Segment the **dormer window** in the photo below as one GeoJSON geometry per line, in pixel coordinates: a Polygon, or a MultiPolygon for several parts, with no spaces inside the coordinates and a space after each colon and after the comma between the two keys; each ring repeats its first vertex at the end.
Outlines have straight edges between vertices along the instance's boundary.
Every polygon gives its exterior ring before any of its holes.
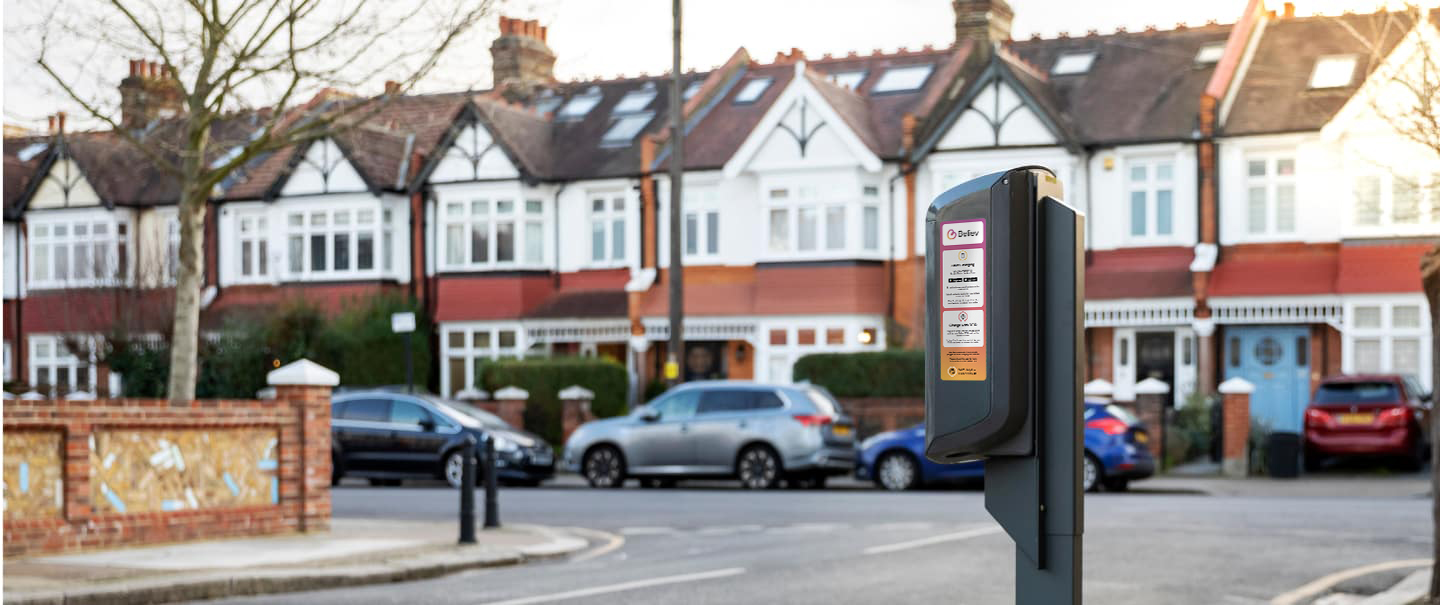
{"type": "Polygon", "coordinates": [[[867,71],[863,70],[858,71],[847,71],[834,73],[830,74],[829,79],[837,85],[856,91],[866,78],[867,71]]]}
{"type": "Polygon", "coordinates": [[[1075,75],[1088,73],[1096,57],[1096,53],[1091,51],[1071,52],[1060,55],[1051,69],[1051,75],[1075,75]]]}
{"type": "Polygon", "coordinates": [[[624,146],[629,145],[636,135],[640,132],[649,124],[653,117],[653,112],[646,112],[638,114],[634,114],[618,117],[614,123],[603,136],[601,142],[601,146],[624,146]]]}
{"type": "Polygon", "coordinates": [[[872,93],[898,92],[916,90],[923,86],[933,69],[933,63],[890,68],[883,73],[872,89],[872,93]]]}
{"type": "Polygon", "coordinates": [[[647,108],[656,96],[655,86],[653,82],[647,82],[643,88],[629,92],[618,102],[613,111],[617,114],[638,112],[647,108]]]}
{"type": "Polygon", "coordinates": [[[773,78],[765,77],[751,79],[747,82],[735,97],[734,104],[748,104],[756,102],[759,98],[766,91],[773,81],[773,78]]]}
{"type": "Polygon", "coordinates": [[[1207,65],[1217,63],[1223,57],[1225,49],[1225,43],[1221,42],[1220,43],[1208,44],[1200,48],[1195,57],[1195,63],[1198,65],[1207,65]]]}
{"type": "Polygon", "coordinates": [[[1316,89],[1344,87],[1350,85],[1353,79],[1357,59],[1355,55],[1342,55],[1322,57],[1317,60],[1312,72],[1309,84],[1309,88],[1316,89]]]}
{"type": "Polygon", "coordinates": [[[562,118],[578,119],[584,117],[603,99],[598,87],[593,86],[584,93],[571,98],[560,110],[558,115],[562,118]]]}

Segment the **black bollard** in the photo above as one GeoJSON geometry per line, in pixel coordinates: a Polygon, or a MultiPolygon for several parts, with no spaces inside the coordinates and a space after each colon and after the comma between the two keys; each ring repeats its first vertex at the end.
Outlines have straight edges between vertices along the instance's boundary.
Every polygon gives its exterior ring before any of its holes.
{"type": "Polygon", "coordinates": [[[500,527],[497,496],[497,481],[495,469],[494,435],[488,435],[485,441],[484,471],[485,493],[485,518],[484,527],[488,529],[500,527]]]}
{"type": "Polygon", "coordinates": [[[467,435],[463,451],[462,477],[460,489],[460,529],[459,544],[476,544],[475,517],[474,511],[475,505],[474,493],[475,489],[475,466],[476,438],[472,435],[467,435]]]}

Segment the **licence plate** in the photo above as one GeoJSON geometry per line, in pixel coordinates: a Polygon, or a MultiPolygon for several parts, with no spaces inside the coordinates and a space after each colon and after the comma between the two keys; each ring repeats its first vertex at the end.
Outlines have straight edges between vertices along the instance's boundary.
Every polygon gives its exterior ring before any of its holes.
{"type": "Polygon", "coordinates": [[[1337,415],[1337,423],[1343,425],[1368,425],[1372,423],[1373,419],[1373,415],[1369,413],[1347,413],[1337,415]]]}
{"type": "Polygon", "coordinates": [[[538,452],[532,456],[532,462],[537,465],[547,465],[553,463],[553,454],[546,452],[538,452]]]}
{"type": "Polygon", "coordinates": [[[851,428],[847,426],[834,426],[832,429],[832,435],[839,437],[847,437],[851,435],[851,428]]]}

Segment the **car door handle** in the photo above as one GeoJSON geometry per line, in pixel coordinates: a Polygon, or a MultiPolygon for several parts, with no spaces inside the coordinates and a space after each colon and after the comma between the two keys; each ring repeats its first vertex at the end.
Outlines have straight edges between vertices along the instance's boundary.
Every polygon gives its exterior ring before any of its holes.
{"type": "Polygon", "coordinates": [[[742,420],[737,423],[738,428],[747,428],[748,424],[747,421],[742,420]]]}
{"type": "Polygon", "coordinates": [[[682,423],[679,427],[680,432],[685,433],[689,432],[688,431],[688,424],[684,424],[682,423]]]}

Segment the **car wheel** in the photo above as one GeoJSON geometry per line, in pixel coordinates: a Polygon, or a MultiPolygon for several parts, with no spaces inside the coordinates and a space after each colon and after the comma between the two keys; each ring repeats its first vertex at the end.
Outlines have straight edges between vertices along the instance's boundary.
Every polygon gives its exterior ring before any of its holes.
{"type": "Polygon", "coordinates": [[[1118,492],[1123,492],[1128,491],[1130,481],[1127,479],[1109,479],[1104,482],[1105,491],[1118,492]]]}
{"type": "Polygon", "coordinates": [[[618,450],[610,446],[600,446],[592,450],[585,456],[583,466],[583,473],[591,487],[600,488],[622,488],[625,478],[625,471],[623,458],[618,450]]]}
{"type": "Polygon", "coordinates": [[[1092,454],[1086,453],[1083,460],[1082,486],[1084,492],[1092,492],[1096,491],[1103,480],[1103,468],[1098,460],[1092,454]]]}
{"type": "Polygon", "coordinates": [[[402,485],[402,480],[396,479],[373,478],[368,480],[371,486],[382,487],[396,487],[402,485]]]}
{"type": "Polygon", "coordinates": [[[1303,468],[1306,473],[1314,473],[1319,471],[1323,467],[1324,459],[1320,454],[1309,452],[1303,453],[1303,468]]]}
{"type": "Polygon", "coordinates": [[[875,477],[878,485],[890,491],[903,491],[912,489],[919,484],[919,468],[914,458],[909,454],[902,452],[892,452],[883,455],[876,464],[875,477]]]}
{"type": "Polygon", "coordinates": [[[1417,440],[1412,453],[1404,458],[1402,465],[1403,470],[1415,472],[1422,471],[1429,457],[1427,454],[1425,444],[1421,441],[1417,440]]]}
{"type": "Polygon", "coordinates": [[[781,466],[777,456],[769,447],[756,445],[748,448],[741,452],[737,465],[737,474],[743,487],[750,489],[772,489],[778,485],[781,473],[781,466]]]}
{"type": "Polygon", "coordinates": [[[454,488],[460,488],[463,480],[463,474],[464,456],[461,450],[457,450],[452,452],[446,457],[443,472],[444,478],[449,485],[454,488]]]}

